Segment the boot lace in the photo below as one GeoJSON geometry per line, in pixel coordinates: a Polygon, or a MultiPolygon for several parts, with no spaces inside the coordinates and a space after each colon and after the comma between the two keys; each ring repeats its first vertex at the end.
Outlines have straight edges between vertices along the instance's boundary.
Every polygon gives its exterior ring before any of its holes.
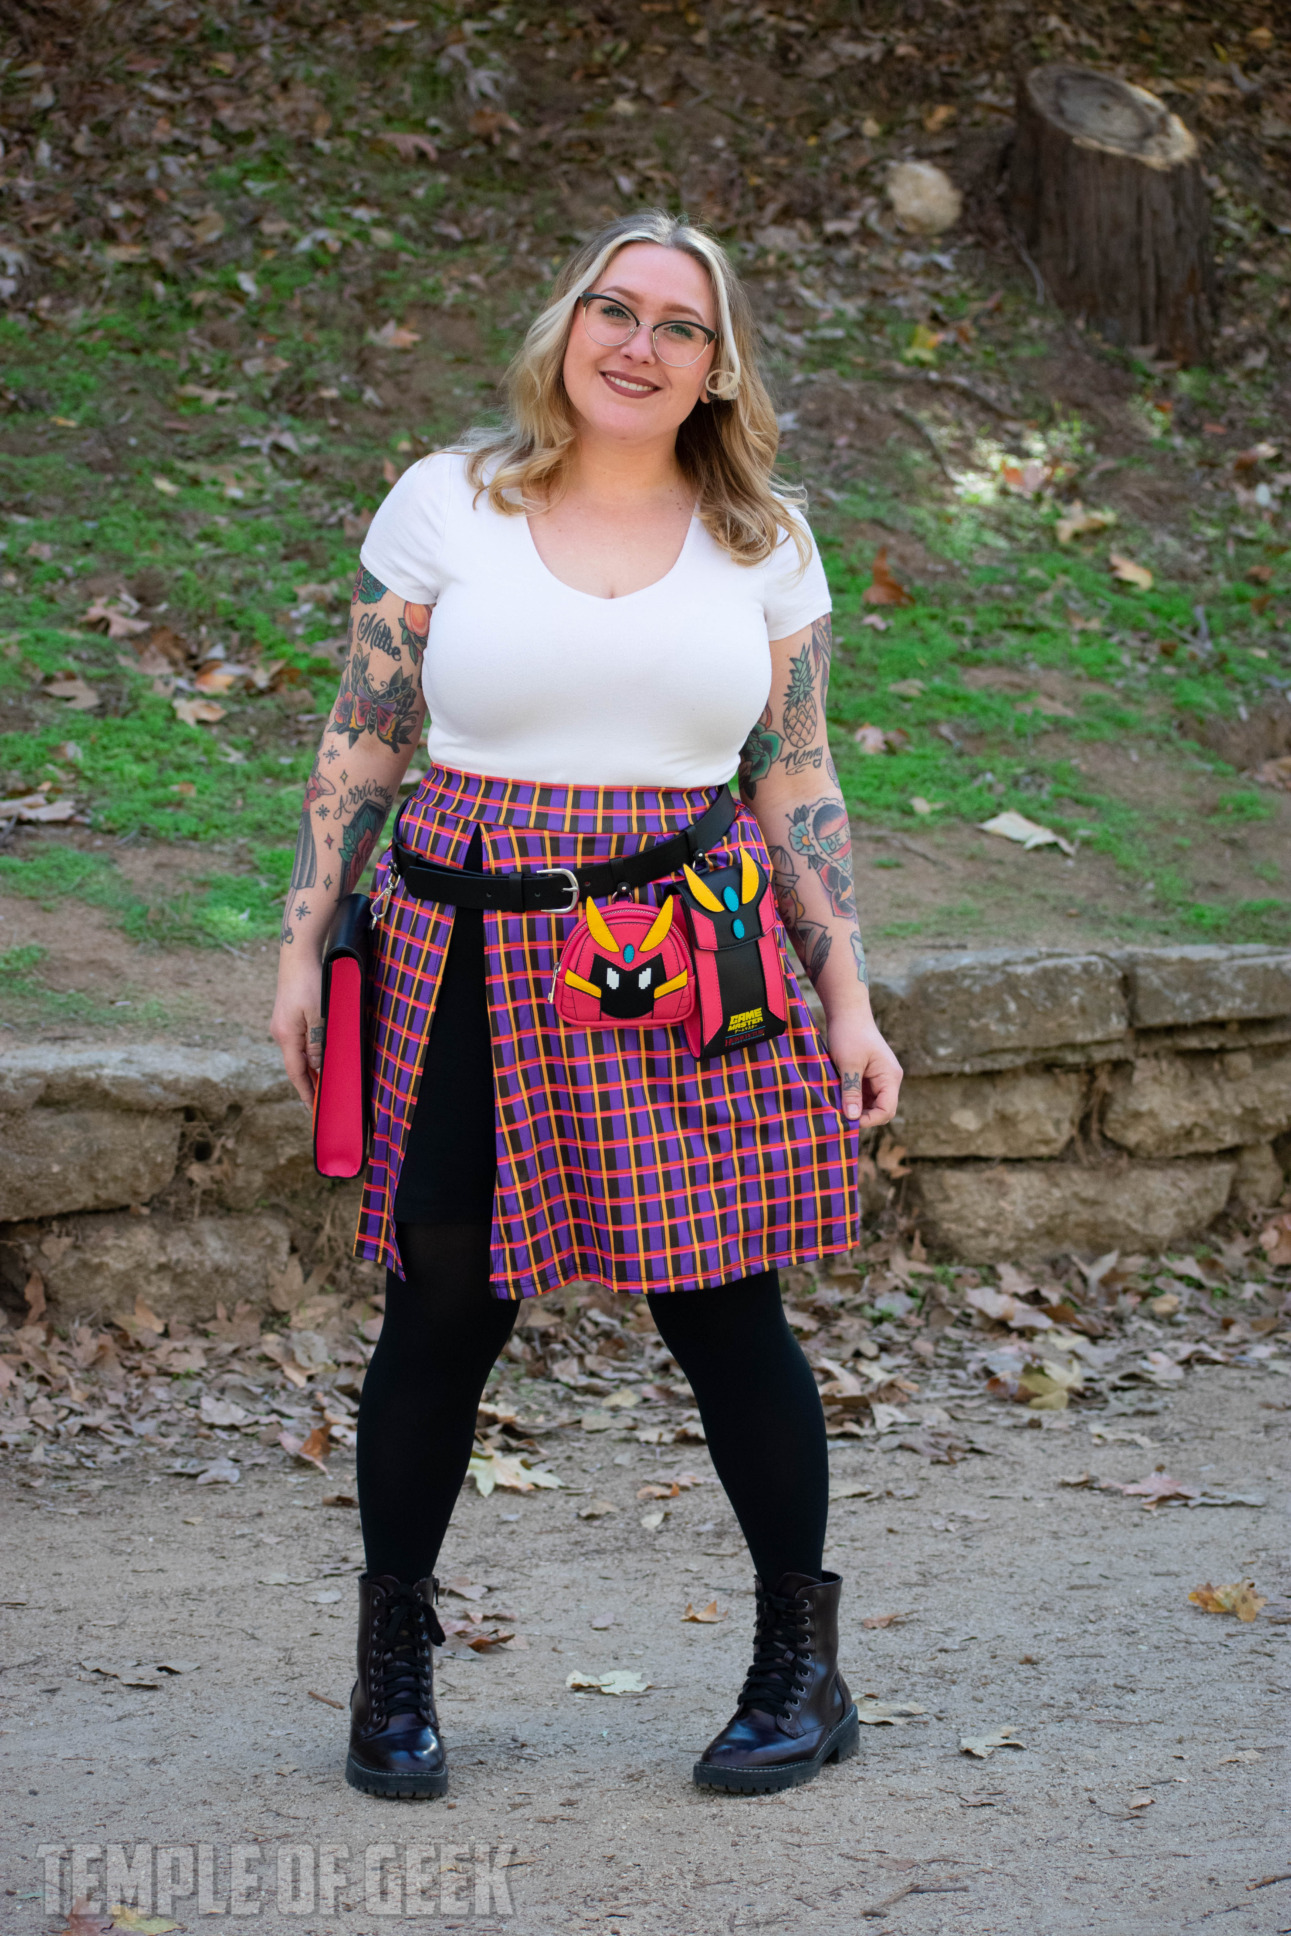
{"type": "Polygon", "coordinates": [[[401,1585],[386,1593],[383,1623],[373,1635],[373,1694],[383,1717],[401,1713],[429,1714],[432,1710],[433,1691],[431,1646],[444,1643],[445,1635],[434,1611],[410,1585],[401,1585]]]}
{"type": "Polygon", "coordinates": [[[796,1706],[810,1679],[810,1605],[800,1600],[780,1597],[764,1590],[759,1599],[752,1666],[741,1690],[740,1705],[765,1711],[776,1718],[784,1717],[796,1706]]]}

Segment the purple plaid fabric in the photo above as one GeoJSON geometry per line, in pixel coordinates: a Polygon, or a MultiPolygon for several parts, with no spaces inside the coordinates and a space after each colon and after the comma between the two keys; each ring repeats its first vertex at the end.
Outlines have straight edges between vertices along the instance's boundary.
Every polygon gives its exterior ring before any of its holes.
{"type": "MultiPolygon", "coordinates": [[[[531,1296],[583,1279],[628,1292],[684,1290],[848,1250],[858,1239],[857,1133],[838,1112],[839,1085],[786,956],[790,1028],[773,1040],[701,1066],[688,1054],[681,1027],[581,1031],[561,1025],[547,997],[559,952],[576,916],[484,914],[496,1095],[498,1174],[492,1241],[492,1288],[501,1297],[531,1296]]],[[[713,795],[702,791],[548,786],[432,768],[403,812],[401,834],[408,848],[443,863],[461,864],[472,830],[480,825],[485,868],[498,872],[578,865],[637,849],[642,836],[675,830],[700,815],[713,795]]],[[[356,1238],[356,1253],[401,1272],[392,1209],[454,910],[395,891],[387,904],[374,949],[374,1142],[356,1238]]],[[[768,855],[753,816],[743,807],[712,861],[723,866],[748,849],[769,873],[768,855]]],[[[658,902],[670,883],[643,890],[658,902]]]]}

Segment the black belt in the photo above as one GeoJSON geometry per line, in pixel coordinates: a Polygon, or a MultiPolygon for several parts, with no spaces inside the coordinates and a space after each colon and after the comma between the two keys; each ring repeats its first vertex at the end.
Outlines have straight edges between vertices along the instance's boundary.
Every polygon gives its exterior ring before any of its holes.
{"type": "Polygon", "coordinates": [[[466,907],[516,913],[529,912],[572,913],[585,896],[609,897],[618,889],[633,889],[676,872],[721,840],[734,821],[739,807],[731,792],[724,788],[696,822],[638,852],[576,868],[557,867],[522,873],[485,873],[443,865],[417,856],[402,845],[397,824],[389,853],[392,872],[414,898],[466,907]]]}

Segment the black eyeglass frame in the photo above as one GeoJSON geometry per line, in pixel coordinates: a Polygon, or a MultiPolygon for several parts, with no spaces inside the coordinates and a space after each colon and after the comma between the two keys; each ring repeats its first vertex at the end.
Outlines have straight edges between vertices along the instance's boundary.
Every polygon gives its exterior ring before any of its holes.
{"type": "MultiPolygon", "coordinates": [[[[716,331],[691,318],[664,318],[650,328],[653,351],[660,361],[674,368],[691,367],[718,340],[716,331]],[[705,339],[704,347],[685,364],[672,363],[660,354],[657,339],[657,331],[679,324],[701,331],[705,339]]],[[[602,292],[590,291],[580,294],[578,299],[585,327],[591,335],[587,320],[588,306],[593,299],[613,303],[631,317],[635,327],[622,341],[629,342],[643,324],[628,305],[618,298],[609,296],[602,292]]],[[[603,344],[602,347],[617,347],[622,345],[603,344]]]]}

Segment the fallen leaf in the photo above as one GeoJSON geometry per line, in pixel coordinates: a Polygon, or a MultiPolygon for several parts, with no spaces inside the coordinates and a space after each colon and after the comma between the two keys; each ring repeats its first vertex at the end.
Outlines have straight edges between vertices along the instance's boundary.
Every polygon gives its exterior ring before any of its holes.
{"type": "Polygon", "coordinates": [[[1267,1604],[1267,1599],[1256,1593],[1253,1582],[1248,1580],[1217,1588],[1208,1583],[1190,1592],[1188,1600],[1209,1613],[1233,1613],[1243,1623],[1253,1622],[1261,1609],[1267,1604]]]}
{"type": "Polygon", "coordinates": [[[250,1421],[251,1415],[245,1408],[232,1401],[218,1399],[209,1392],[203,1392],[199,1404],[199,1413],[204,1423],[220,1428],[243,1425],[250,1421]]]}
{"type": "MultiPolygon", "coordinates": [[[[1191,1500],[1200,1497],[1200,1490],[1186,1486],[1162,1470],[1147,1476],[1144,1480],[1126,1485],[1116,1485],[1115,1489],[1128,1496],[1143,1497],[1146,1509],[1153,1511],[1162,1503],[1172,1499],[1191,1500]]],[[[1112,1482],[1108,1482],[1107,1489],[1112,1489],[1112,1482]]]]}
{"type": "Polygon", "coordinates": [[[201,724],[213,724],[226,716],[226,708],[214,701],[201,698],[178,697],[171,700],[173,711],[182,722],[195,727],[201,724]]]}
{"type": "Polygon", "coordinates": [[[1051,466],[1037,459],[1029,459],[1020,465],[1007,463],[1001,466],[999,476],[1007,488],[1027,498],[1038,496],[1052,477],[1051,466]]]}
{"type": "Polygon", "coordinates": [[[179,1930],[182,1926],[165,1917],[151,1917],[134,1908],[114,1904],[112,1911],[112,1932],[132,1932],[132,1936],[167,1936],[168,1932],[179,1930]]]}
{"type": "Polygon", "coordinates": [[[390,147],[403,161],[414,161],[420,155],[430,162],[438,160],[438,151],[433,141],[427,136],[415,132],[385,131],[371,137],[372,145],[390,147]]]}
{"type": "Polygon", "coordinates": [[[878,1496],[879,1489],[857,1482],[831,1488],[829,1495],[830,1503],[851,1498],[872,1498],[878,1496]]]}
{"type": "Polygon", "coordinates": [[[996,1291],[988,1286],[976,1286],[965,1290],[965,1302],[995,1322],[1001,1322],[1014,1329],[1053,1329],[1053,1319],[1043,1312],[1025,1303],[1018,1297],[996,1291]]]}
{"type": "Polygon", "coordinates": [[[647,1531],[654,1531],[659,1529],[667,1516],[667,1509],[656,1509],[641,1516],[640,1525],[647,1531]]]}
{"type": "Polygon", "coordinates": [[[230,1459],[226,1457],[216,1460],[197,1475],[196,1483],[200,1485],[219,1483],[237,1484],[240,1480],[241,1474],[239,1467],[230,1459]]]}
{"type": "Polygon", "coordinates": [[[882,1137],[874,1159],[879,1169],[891,1178],[895,1180],[911,1173],[911,1166],[905,1162],[907,1151],[906,1147],[897,1143],[890,1133],[885,1131],[882,1137]]]}
{"type": "Polygon", "coordinates": [[[0,799],[0,821],[16,820],[26,823],[46,823],[67,821],[75,818],[78,811],[77,802],[69,800],[48,801],[39,792],[18,798],[0,799]]]}
{"type": "Polygon", "coordinates": [[[597,1676],[573,1672],[567,1677],[566,1686],[574,1691],[592,1691],[615,1696],[633,1694],[642,1694],[649,1690],[650,1684],[638,1671],[618,1670],[597,1676]]]}
{"type": "Polygon", "coordinates": [[[959,1742],[960,1752],[981,1759],[989,1758],[997,1749],[1004,1748],[1025,1749],[1025,1744],[1014,1738],[1017,1729],[1010,1727],[996,1729],[993,1733],[977,1736],[961,1736],[959,1742]]]}
{"type": "Polygon", "coordinates": [[[1057,845],[1069,858],[1075,854],[1075,848],[1054,830],[1033,821],[1013,810],[1006,810],[984,823],[978,823],[981,830],[1020,844],[1027,851],[1047,845],[1057,845]]]}
{"type": "Polygon", "coordinates": [[[1076,537],[1096,533],[1111,527],[1116,521],[1115,513],[1105,511],[1087,511],[1078,499],[1064,515],[1058,518],[1055,529],[1059,543],[1068,544],[1076,537]]]}
{"type": "Polygon", "coordinates": [[[89,1659],[78,1663],[87,1671],[120,1681],[122,1685],[155,1690],[163,1685],[158,1668],[135,1661],[114,1662],[89,1659]]]}
{"type": "Polygon", "coordinates": [[[1149,1307],[1158,1317],[1166,1317],[1172,1315],[1179,1310],[1181,1301],[1178,1295],[1174,1293],[1166,1293],[1149,1300],[1149,1307]]]}
{"type": "MultiPolygon", "coordinates": [[[[1291,792],[1291,754],[1264,761],[1252,774],[1257,784],[1270,786],[1282,791],[1291,792]]],[[[1281,1263],[1291,1262],[1291,1248],[1284,1247],[1284,1253],[1277,1261],[1281,1263]]]]}
{"type": "Polygon", "coordinates": [[[1254,1764],[1263,1758],[1261,1751],[1254,1749],[1247,1749],[1222,1757],[1216,1765],[1221,1766],[1235,1764],[1254,1764]]]}
{"type": "Polygon", "coordinates": [[[473,1478],[481,1496],[488,1497],[496,1489],[529,1492],[539,1488],[560,1488],[563,1482],[547,1470],[526,1466],[521,1457],[492,1453],[475,1453],[469,1461],[468,1476],[473,1478]]]}
{"type": "Polygon", "coordinates": [[[888,1614],[863,1618],[861,1624],[863,1628],[871,1630],[885,1629],[913,1617],[913,1610],[892,1612],[888,1614]]]}
{"type": "Polygon", "coordinates": [[[862,593],[863,601],[869,604],[900,607],[911,606],[915,603],[913,596],[893,575],[887,565],[887,546],[879,548],[873,562],[871,583],[862,593]]]}
{"type": "Polygon", "coordinates": [[[1291,1213],[1285,1213],[1272,1221],[1260,1234],[1259,1242],[1266,1253],[1269,1264],[1276,1269],[1291,1264],[1291,1213]]]}
{"type": "Polygon", "coordinates": [[[581,1414],[578,1421],[580,1430],[589,1433],[594,1433],[611,1429],[615,1422],[611,1414],[603,1409],[598,1409],[581,1414]]]}
{"type": "Polygon", "coordinates": [[[418,332],[398,325],[391,319],[379,330],[370,330],[367,335],[368,342],[380,347],[398,350],[409,350],[421,339],[418,332]]]}
{"type": "Polygon", "coordinates": [[[909,803],[912,810],[921,817],[926,817],[942,809],[945,803],[930,801],[921,795],[911,796],[909,803]]]}
{"type": "Polygon", "coordinates": [[[171,496],[178,495],[180,487],[171,480],[162,475],[156,475],[151,479],[155,489],[164,495],[171,496]]]}
{"type": "Polygon", "coordinates": [[[87,1899],[82,1898],[74,1902],[60,1936],[106,1936],[112,1925],[112,1917],[91,1908],[87,1899]]]}
{"type": "Polygon", "coordinates": [[[43,689],[47,695],[65,702],[74,710],[89,711],[97,709],[101,702],[101,694],[78,673],[61,673],[50,679],[43,689]]]}
{"type": "Polygon", "coordinates": [[[1154,583],[1154,576],[1150,569],[1117,552],[1110,552],[1109,559],[1113,576],[1119,581],[1144,590],[1151,589],[1154,583]]]}
{"type": "Polygon", "coordinates": [[[592,1617],[589,1622],[590,1629],[602,1631],[612,1628],[615,1623],[615,1615],[611,1612],[603,1612],[592,1617]]]}
{"type": "Polygon", "coordinates": [[[898,696],[914,698],[922,695],[925,690],[925,683],[917,678],[906,678],[889,684],[888,690],[898,696]]]}
{"type": "Polygon", "coordinates": [[[1132,1797],[1127,1805],[1130,1811],[1142,1810],[1155,1805],[1155,1797],[1147,1794],[1139,1794],[1132,1797]]]}
{"type": "Polygon", "coordinates": [[[862,1725],[875,1726],[883,1725],[898,1726],[908,1725],[908,1717],[923,1715],[927,1711],[923,1706],[916,1704],[887,1703],[867,1696],[856,1702],[858,1718],[862,1725]]]}
{"type": "Polygon", "coordinates": [[[682,1616],[682,1621],[700,1624],[715,1624],[728,1618],[728,1610],[724,1609],[719,1610],[718,1603],[715,1598],[705,1606],[697,1610],[689,1601],[682,1616]]]}
{"type": "Polygon", "coordinates": [[[852,734],[853,741],[859,746],[864,755],[878,755],[889,751],[888,737],[882,728],[866,723],[858,727],[852,734]]]}
{"type": "Polygon", "coordinates": [[[578,1510],[578,1517],[583,1520],[599,1519],[617,1511],[618,1507],[613,1502],[603,1499],[596,1499],[578,1510]]]}
{"type": "Polygon", "coordinates": [[[324,1423],[313,1428],[303,1442],[296,1448],[294,1456],[316,1465],[319,1470],[325,1471],[324,1461],[329,1455],[332,1448],[330,1426],[324,1423]]]}
{"type": "Polygon", "coordinates": [[[231,390],[225,390],[194,384],[185,384],[178,387],[175,394],[179,397],[196,401],[205,408],[212,408],[225,401],[236,401],[238,393],[231,390]]]}
{"type": "Polygon", "coordinates": [[[340,1588],[324,1588],[308,1596],[310,1603],[320,1605],[330,1605],[338,1603],[343,1597],[340,1588]]]}
{"type": "Polygon", "coordinates": [[[474,1582],[462,1575],[444,1582],[444,1590],[456,1596],[473,1602],[485,1598],[491,1589],[487,1584],[474,1582]]]}
{"type": "Polygon", "coordinates": [[[121,600],[110,605],[105,598],[96,598],[79,620],[82,625],[104,629],[110,639],[125,639],[151,629],[148,621],[136,619],[131,613],[139,608],[132,598],[127,610],[121,600]]]}
{"type": "Polygon", "coordinates": [[[480,107],[469,117],[467,125],[472,134],[490,140],[496,145],[502,132],[522,133],[521,126],[510,115],[498,109],[480,107]]]}

